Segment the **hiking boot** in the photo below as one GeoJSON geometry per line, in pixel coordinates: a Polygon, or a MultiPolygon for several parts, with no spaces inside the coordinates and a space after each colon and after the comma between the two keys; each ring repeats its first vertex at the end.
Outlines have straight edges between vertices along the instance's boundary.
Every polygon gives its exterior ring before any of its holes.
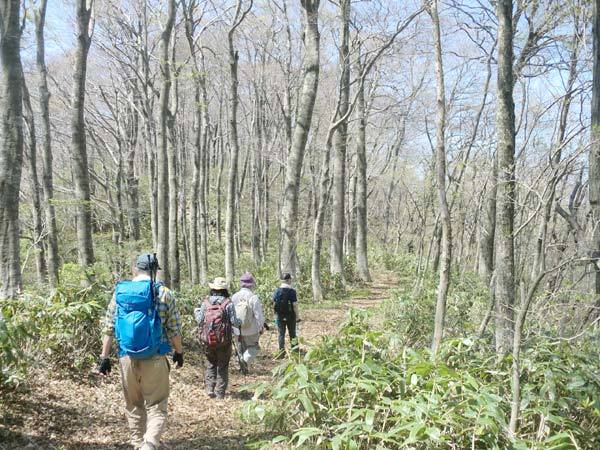
{"type": "Polygon", "coordinates": [[[158,448],[157,446],[150,442],[147,442],[146,440],[140,449],[141,450],[157,450],[158,448]]]}
{"type": "Polygon", "coordinates": [[[215,397],[215,393],[211,391],[205,391],[206,395],[211,398],[214,398],[215,397]]]}

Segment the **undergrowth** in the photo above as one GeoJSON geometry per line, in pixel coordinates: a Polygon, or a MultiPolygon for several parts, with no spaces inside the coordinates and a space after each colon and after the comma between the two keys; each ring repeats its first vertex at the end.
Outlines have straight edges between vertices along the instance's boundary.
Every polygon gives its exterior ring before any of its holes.
{"type": "Polygon", "coordinates": [[[243,415],[247,420],[260,423],[280,433],[270,443],[284,442],[303,448],[352,449],[484,449],[597,449],[600,445],[600,386],[598,354],[589,340],[575,352],[569,345],[540,343],[524,352],[523,392],[521,426],[516,438],[508,439],[507,427],[510,401],[510,359],[500,360],[470,339],[446,339],[434,363],[429,350],[406,347],[396,332],[371,330],[363,314],[352,310],[350,318],[335,336],[327,336],[301,360],[287,362],[275,369],[272,381],[256,388],[254,400],[245,405],[243,415]]]}
{"type": "Polygon", "coordinates": [[[61,269],[59,286],[48,295],[42,291],[31,291],[15,299],[3,301],[0,305],[0,389],[16,386],[25,380],[29,368],[34,367],[51,369],[55,372],[65,372],[82,369],[93,362],[100,346],[100,330],[99,325],[111,294],[109,278],[97,275],[93,277],[74,264],[66,264],[61,269]]]}
{"type": "Polygon", "coordinates": [[[348,320],[337,333],[326,336],[301,359],[289,361],[275,368],[271,382],[256,386],[253,400],[246,404],[241,412],[244,419],[274,430],[277,436],[269,442],[255,442],[255,447],[284,444],[307,449],[539,449],[600,449],[600,342],[598,336],[586,335],[576,342],[546,339],[529,339],[522,352],[521,401],[520,427],[516,436],[509,436],[507,423],[510,412],[510,379],[511,357],[499,359],[491,348],[488,336],[481,340],[472,339],[489,305],[488,292],[475,275],[467,273],[455,274],[448,296],[445,334],[446,338],[435,360],[429,350],[433,328],[437,281],[436,274],[426,273],[417,280],[415,259],[405,255],[392,255],[381,252],[374,255],[373,262],[379,269],[395,272],[400,285],[374,312],[351,311],[348,320]],[[382,329],[371,329],[367,317],[369,313],[383,317],[382,329]]]}

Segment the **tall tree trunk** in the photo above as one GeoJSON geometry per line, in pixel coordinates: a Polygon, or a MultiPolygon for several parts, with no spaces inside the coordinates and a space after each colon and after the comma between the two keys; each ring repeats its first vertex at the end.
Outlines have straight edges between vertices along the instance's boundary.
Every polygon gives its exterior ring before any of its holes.
{"type": "MultiPolygon", "coordinates": [[[[126,172],[125,177],[127,190],[126,194],[129,228],[129,240],[136,241],[140,239],[139,195],[138,180],[135,171],[135,166],[136,152],[138,143],[139,121],[139,117],[135,110],[130,107],[127,111],[127,119],[129,124],[126,141],[128,146],[126,160],[126,172]]],[[[142,107],[139,101],[137,101],[138,107],[142,107]]]]}
{"type": "Polygon", "coordinates": [[[317,208],[317,214],[314,221],[313,240],[313,247],[311,267],[311,276],[313,296],[313,301],[318,303],[323,301],[320,273],[320,259],[321,255],[325,214],[328,206],[331,188],[330,171],[330,156],[332,144],[331,141],[331,136],[328,136],[325,152],[323,158],[320,183],[319,200],[317,208]]]}
{"type": "Polygon", "coordinates": [[[142,36],[142,40],[139,57],[142,67],[143,78],[140,82],[139,90],[143,93],[143,106],[139,114],[143,122],[144,154],[146,159],[147,173],[149,185],[148,193],[150,208],[150,219],[153,248],[158,249],[158,210],[157,169],[155,124],[153,118],[153,101],[151,101],[150,84],[150,59],[148,41],[148,6],[147,2],[142,2],[141,9],[142,7],[140,30],[142,36]]]}
{"type": "Polygon", "coordinates": [[[43,143],[42,183],[44,196],[44,205],[47,239],[47,259],[48,275],[51,285],[56,286],[58,281],[59,265],[58,242],[55,210],[54,203],[53,172],[53,163],[49,106],[50,94],[47,81],[47,70],[45,60],[45,41],[44,34],[47,0],[41,0],[39,8],[34,14],[36,29],[36,64],[38,75],[38,85],[41,119],[41,127],[43,143]]]}
{"type": "Polygon", "coordinates": [[[306,14],[304,37],[306,52],[304,59],[302,88],[299,101],[296,124],[293,131],[292,144],[286,167],[284,194],[280,223],[281,231],[281,254],[280,271],[295,274],[297,270],[296,263],[296,248],[298,217],[298,207],[299,187],[303,160],[317,92],[319,76],[319,44],[320,38],[318,26],[318,12],[320,0],[302,0],[302,5],[306,14]]]}
{"type": "Polygon", "coordinates": [[[480,234],[478,244],[479,249],[478,251],[479,255],[478,274],[488,287],[493,274],[495,253],[494,248],[496,225],[496,201],[497,193],[498,157],[497,152],[494,152],[492,166],[492,171],[485,194],[485,202],[483,206],[483,216],[481,222],[480,234]]]}
{"type": "Polygon", "coordinates": [[[262,244],[262,251],[263,255],[267,255],[268,251],[268,245],[270,226],[269,203],[269,173],[270,163],[265,156],[263,160],[262,189],[262,214],[261,212],[262,223],[261,230],[262,234],[261,238],[262,244]]]}
{"type": "Polygon", "coordinates": [[[158,198],[157,203],[157,248],[158,258],[162,268],[162,279],[167,285],[171,284],[169,253],[169,138],[168,128],[170,90],[172,84],[169,52],[172,32],[176,14],[176,0],[168,0],[168,10],[166,22],[160,38],[160,64],[163,81],[160,93],[159,144],[157,148],[157,176],[158,180],[157,187],[158,198]]]}
{"type": "MultiPolygon", "coordinates": [[[[347,237],[346,254],[352,258],[356,258],[356,236],[357,228],[356,205],[357,201],[356,197],[357,185],[357,176],[355,172],[351,179],[349,193],[348,192],[347,208],[348,224],[346,233],[347,237]]],[[[351,162],[349,158],[347,162],[351,162]]]]}
{"type": "MultiPolygon", "coordinates": [[[[178,154],[181,133],[178,133],[177,122],[177,115],[179,111],[179,76],[182,66],[177,67],[177,40],[174,36],[171,54],[171,66],[173,69],[173,80],[170,94],[171,102],[167,119],[167,126],[169,135],[168,142],[168,152],[167,156],[169,169],[169,273],[171,276],[171,287],[176,290],[179,290],[181,282],[181,274],[179,254],[179,239],[180,229],[179,225],[180,219],[183,219],[180,212],[180,203],[183,207],[183,201],[180,197],[179,171],[185,171],[185,167],[179,167],[178,154]]],[[[185,141],[181,145],[185,146],[185,141]]]]}
{"type": "Polygon", "coordinates": [[[237,192],[235,203],[235,211],[237,212],[236,216],[234,238],[236,255],[236,259],[240,259],[242,248],[242,221],[240,204],[242,204],[244,199],[244,187],[249,165],[249,161],[252,150],[247,150],[245,155],[241,173],[239,179],[239,186],[236,186],[237,192]]]}
{"type": "MultiPolygon", "coordinates": [[[[177,204],[178,232],[181,237],[181,242],[184,252],[185,267],[190,268],[190,252],[186,210],[187,204],[187,182],[189,174],[188,167],[188,151],[186,126],[178,126],[176,135],[178,136],[176,157],[177,161],[177,183],[178,187],[177,204]]],[[[180,259],[179,264],[179,282],[181,285],[181,270],[182,264],[180,259]]]]}
{"type": "Polygon", "coordinates": [[[21,290],[22,286],[20,262],[19,228],[19,200],[23,155],[22,78],[22,68],[20,54],[21,27],[20,18],[20,0],[8,0],[0,3],[0,87],[2,91],[0,97],[0,200],[0,260],[0,299],[15,297],[21,290]]]}
{"type": "Polygon", "coordinates": [[[34,239],[36,267],[37,276],[40,283],[44,283],[47,279],[47,271],[43,241],[43,229],[42,218],[43,214],[40,199],[40,187],[37,170],[37,146],[36,131],[32,106],[28,89],[23,75],[23,96],[24,120],[28,127],[29,145],[28,159],[30,164],[31,176],[32,206],[33,207],[34,239]]]}
{"type": "MultiPolygon", "coordinates": [[[[123,204],[124,186],[123,178],[124,178],[122,150],[122,144],[119,142],[118,149],[119,152],[116,179],[116,192],[117,214],[118,233],[117,231],[115,241],[119,246],[123,241],[125,230],[125,224],[123,204]]],[[[107,171],[107,181],[110,179],[107,171]]]]}
{"type": "MultiPolygon", "coordinates": [[[[593,80],[591,114],[591,141],[589,161],[589,199],[593,214],[594,222],[594,230],[593,241],[596,252],[600,252],[600,16],[600,0],[595,0],[593,4],[593,80]]],[[[595,303],[596,311],[593,316],[600,314],[600,261],[596,260],[595,285],[595,295],[596,299],[595,303]]]]}
{"type": "Polygon", "coordinates": [[[179,171],[177,158],[178,150],[178,137],[175,123],[178,111],[178,77],[180,69],[176,69],[176,39],[173,37],[173,45],[171,61],[171,65],[174,69],[174,79],[170,93],[171,101],[171,105],[168,112],[167,124],[168,134],[168,144],[167,155],[168,159],[169,207],[168,213],[169,235],[168,257],[169,263],[170,284],[173,289],[179,290],[180,286],[180,266],[179,243],[179,194],[178,171],[179,171]]]}
{"type": "Polygon", "coordinates": [[[255,87],[255,124],[256,142],[253,149],[252,162],[252,192],[251,190],[252,202],[251,248],[253,260],[257,265],[261,263],[262,259],[260,217],[262,194],[261,184],[262,176],[262,161],[261,156],[263,152],[264,141],[263,130],[263,97],[258,87],[255,87]]]}
{"type": "MultiPolygon", "coordinates": [[[[340,277],[340,281],[344,283],[343,269],[344,265],[344,253],[343,249],[345,224],[346,157],[347,139],[347,120],[344,120],[337,129],[334,138],[333,179],[332,214],[330,248],[330,269],[331,273],[340,277]]],[[[350,13],[351,7],[350,0],[340,0],[341,26],[339,56],[341,94],[338,113],[340,118],[347,114],[349,107],[350,85],[349,32],[350,13]]]]}
{"type": "MultiPolygon", "coordinates": [[[[200,168],[199,179],[200,177],[199,204],[199,228],[200,238],[199,261],[199,277],[200,281],[203,285],[207,282],[208,262],[208,198],[209,176],[208,164],[210,148],[210,121],[208,111],[208,96],[206,86],[206,79],[203,74],[199,80],[202,99],[201,122],[202,128],[200,158],[199,164],[200,168]]],[[[203,67],[204,69],[204,58],[202,55],[203,67]]]]}
{"type": "MultiPolygon", "coordinates": [[[[150,208],[150,216],[152,241],[154,249],[158,249],[158,192],[157,188],[158,184],[157,177],[157,152],[155,148],[155,139],[153,139],[154,135],[150,117],[147,117],[144,129],[144,145],[145,155],[147,162],[147,171],[149,183],[148,193],[150,208]]],[[[148,109],[150,115],[152,110],[148,109]]]]}
{"type": "Polygon", "coordinates": [[[222,241],[222,180],[224,167],[225,155],[225,150],[224,139],[222,133],[222,125],[220,121],[219,126],[219,138],[218,142],[219,154],[218,173],[216,181],[216,202],[217,212],[216,223],[217,239],[220,244],[222,241]]]}
{"type": "Polygon", "coordinates": [[[235,212],[237,193],[239,147],[237,123],[237,113],[239,101],[238,94],[238,54],[234,47],[234,35],[236,29],[244,19],[252,6],[252,0],[248,9],[242,12],[242,0],[238,0],[236,10],[234,21],[228,33],[229,65],[230,71],[229,126],[229,135],[230,151],[227,193],[226,219],[225,230],[225,272],[226,278],[230,283],[233,280],[235,271],[235,212]]]}
{"type": "Polygon", "coordinates": [[[505,354],[510,350],[513,339],[514,322],[513,313],[515,297],[514,262],[514,233],[515,171],[514,161],[515,139],[515,123],[513,93],[513,43],[512,0],[499,0],[497,4],[498,28],[498,94],[496,115],[498,172],[496,224],[496,253],[495,257],[496,285],[495,289],[496,299],[496,349],[499,354],[505,354]]]}
{"type": "MultiPolygon", "coordinates": [[[[357,134],[356,165],[356,262],[359,276],[363,282],[371,282],[371,277],[368,266],[368,253],[367,238],[368,232],[367,205],[368,197],[367,174],[366,145],[366,128],[367,124],[365,96],[364,93],[364,84],[360,83],[358,87],[359,91],[358,96],[357,112],[359,121],[357,134]]],[[[362,61],[360,61],[361,71],[362,73],[362,61]]]]}
{"type": "MultiPolygon", "coordinates": [[[[195,133],[194,148],[192,153],[193,171],[191,189],[191,197],[189,217],[190,237],[190,276],[192,284],[198,284],[199,268],[199,241],[203,240],[198,229],[198,212],[200,185],[201,181],[200,178],[201,166],[202,118],[200,94],[200,84],[196,82],[194,88],[194,101],[196,106],[194,119],[195,125],[195,133]]],[[[190,11],[186,13],[186,35],[188,42],[190,52],[196,64],[194,38],[193,34],[194,24],[192,13],[192,6],[190,6],[190,11]]],[[[194,80],[200,76],[196,65],[193,75],[194,80]]],[[[184,12],[187,8],[184,4],[184,12]]]]}
{"type": "MultiPolygon", "coordinates": [[[[285,103],[283,107],[283,111],[286,135],[286,139],[288,146],[288,152],[291,152],[293,141],[293,134],[292,127],[293,123],[292,100],[292,69],[293,53],[291,29],[289,16],[287,10],[287,0],[283,0],[283,10],[286,21],[285,20],[286,42],[286,50],[287,56],[286,60],[285,81],[285,103]]],[[[319,6],[317,3],[316,7],[317,11],[319,6]]],[[[306,6],[303,3],[303,6],[306,10],[306,6]]]]}
{"type": "Polygon", "coordinates": [[[442,232],[441,249],[441,262],[439,270],[439,280],[437,294],[432,350],[434,355],[439,348],[443,335],[446,312],[446,302],[448,290],[450,284],[452,249],[451,219],[446,194],[446,167],[445,134],[446,106],[442,49],[440,23],[438,11],[438,1],[434,0],[431,4],[429,11],[433,24],[435,55],[435,69],[437,86],[436,101],[437,108],[436,115],[436,175],[442,232]]]}
{"type": "Polygon", "coordinates": [[[76,9],[77,39],[73,77],[73,88],[71,104],[71,133],[72,166],[75,189],[75,195],[78,202],[76,215],[78,248],[80,265],[84,267],[91,266],[94,262],[94,257],[92,235],[92,210],[89,175],[84,113],[85,107],[85,91],[87,67],[87,58],[91,42],[93,25],[92,14],[93,0],[86,0],[77,0],[76,9]]]}

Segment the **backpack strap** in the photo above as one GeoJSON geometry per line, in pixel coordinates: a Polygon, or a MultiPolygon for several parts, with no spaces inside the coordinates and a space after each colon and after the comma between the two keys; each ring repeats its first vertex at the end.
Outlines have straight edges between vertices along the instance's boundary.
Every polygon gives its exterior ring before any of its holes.
{"type": "Polygon", "coordinates": [[[225,316],[227,317],[228,321],[231,320],[228,308],[232,303],[231,299],[229,298],[225,298],[221,303],[222,309],[225,316]]]}
{"type": "Polygon", "coordinates": [[[151,286],[152,304],[153,308],[157,309],[161,296],[161,287],[163,290],[163,296],[168,290],[168,288],[164,285],[162,281],[156,281],[151,279],[151,286]]]}

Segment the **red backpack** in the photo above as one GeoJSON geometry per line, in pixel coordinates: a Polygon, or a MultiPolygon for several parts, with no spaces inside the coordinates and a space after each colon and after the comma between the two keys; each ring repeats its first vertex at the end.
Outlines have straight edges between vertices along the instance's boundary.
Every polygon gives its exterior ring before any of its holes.
{"type": "Polygon", "coordinates": [[[232,325],[226,308],[231,304],[231,300],[227,297],[220,303],[211,304],[208,297],[204,300],[205,312],[204,321],[199,331],[199,337],[201,342],[209,349],[214,349],[224,347],[231,344],[232,336],[232,325]]]}

